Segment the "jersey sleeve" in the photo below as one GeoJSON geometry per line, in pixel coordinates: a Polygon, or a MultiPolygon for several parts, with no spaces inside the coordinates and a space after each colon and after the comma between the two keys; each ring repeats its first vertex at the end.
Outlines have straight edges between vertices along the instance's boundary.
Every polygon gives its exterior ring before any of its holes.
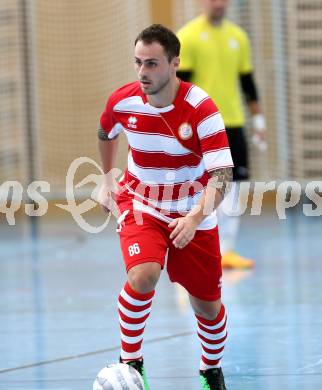
{"type": "Polygon", "coordinates": [[[123,129],[122,125],[118,122],[113,109],[114,109],[115,101],[113,94],[108,100],[104,110],[101,115],[100,119],[99,138],[103,140],[111,140],[117,137],[123,129]]]}
{"type": "Polygon", "coordinates": [[[197,122],[197,131],[203,157],[203,158],[207,171],[210,172],[217,169],[229,167],[233,167],[233,163],[227,137],[224,123],[221,115],[218,109],[212,100],[208,98],[198,107],[197,114],[198,121],[197,122]]]}
{"type": "Polygon", "coordinates": [[[254,70],[253,69],[251,57],[251,50],[249,38],[245,32],[241,31],[240,37],[241,57],[239,69],[240,74],[245,74],[250,73],[254,70]]]}
{"type": "Polygon", "coordinates": [[[178,37],[181,44],[180,55],[180,63],[179,70],[182,71],[193,71],[194,67],[194,54],[193,41],[187,32],[183,29],[178,31],[177,36],[178,37]]]}

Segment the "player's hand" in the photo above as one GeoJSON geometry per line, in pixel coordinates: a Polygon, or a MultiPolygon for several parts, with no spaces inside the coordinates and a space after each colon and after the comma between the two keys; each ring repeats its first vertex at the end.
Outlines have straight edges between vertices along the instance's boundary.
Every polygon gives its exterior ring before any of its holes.
{"type": "Polygon", "coordinates": [[[266,137],[266,133],[262,131],[254,131],[254,133],[252,139],[253,144],[257,147],[259,151],[264,152],[267,150],[267,144],[266,137]]]}
{"type": "Polygon", "coordinates": [[[170,239],[173,240],[173,245],[177,248],[181,249],[188,245],[190,241],[194,238],[198,223],[193,216],[187,216],[175,219],[169,224],[169,228],[174,229],[170,235],[170,239]]]}
{"type": "Polygon", "coordinates": [[[110,213],[110,212],[115,216],[117,217],[119,213],[118,207],[116,201],[117,192],[115,191],[111,191],[111,188],[107,186],[103,183],[100,188],[97,197],[97,201],[101,206],[102,210],[106,213],[110,213]]]}
{"type": "Polygon", "coordinates": [[[255,146],[260,150],[258,151],[264,152],[267,150],[266,129],[266,122],[265,118],[263,114],[257,114],[253,116],[253,134],[252,141],[255,146]]]}

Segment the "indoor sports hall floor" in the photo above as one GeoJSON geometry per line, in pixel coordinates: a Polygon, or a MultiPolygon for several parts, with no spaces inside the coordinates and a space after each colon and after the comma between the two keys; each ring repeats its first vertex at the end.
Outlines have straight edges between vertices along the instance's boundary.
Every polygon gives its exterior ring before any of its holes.
{"type": "MultiPolygon", "coordinates": [[[[28,219],[20,220],[16,227],[10,227],[3,222],[0,227],[0,390],[45,390],[90,390],[96,373],[107,363],[117,360],[119,340],[116,309],[116,300],[125,278],[118,242],[113,225],[98,235],[86,233],[79,228],[67,213],[65,218],[41,217],[36,225],[30,225],[28,219]]],[[[322,389],[322,218],[304,217],[300,208],[287,214],[287,220],[278,221],[275,210],[267,209],[261,217],[244,216],[238,244],[241,253],[257,259],[255,271],[230,271],[224,273],[223,298],[229,313],[229,340],[226,350],[223,365],[228,390],[303,390],[322,389]]],[[[169,282],[165,273],[158,286],[151,316],[147,328],[144,347],[147,372],[152,390],[198,390],[199,345],[195,333],[195,322],[183,291],[169,282]]]]}

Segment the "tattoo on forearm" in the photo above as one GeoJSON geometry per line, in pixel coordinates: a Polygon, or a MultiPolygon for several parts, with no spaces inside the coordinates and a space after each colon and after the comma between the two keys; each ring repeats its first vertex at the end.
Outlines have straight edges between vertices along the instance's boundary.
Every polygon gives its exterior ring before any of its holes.
{"type": "Polygon", "coordinates": [[[220,192],[222,199],[224,198],[226,194],[230,191],[233,175],[232,168],[228,167],[227,168],[223,168],[213,171],[211,176],[212,176],[208,183],[208,186],[215,188],[220,192]]]}

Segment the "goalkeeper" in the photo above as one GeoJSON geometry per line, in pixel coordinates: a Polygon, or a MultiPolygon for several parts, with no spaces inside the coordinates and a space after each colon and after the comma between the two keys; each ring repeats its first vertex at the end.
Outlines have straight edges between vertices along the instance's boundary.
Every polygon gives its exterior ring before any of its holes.
{"type": "Polygon", "coordinates": [[[181,43],[181,61],[178,76],[185,81],[190,81],[205,90],[216,102],[223,116],[234,164],[233,173],[234,184],[232,190],[218,210],[218,214],[221,238],[222,268],[252,268],[254,264],[253,260],[244,258],[235,252],[235,240],[237,236],[240,223],[239,211],[240,207],[239,182],[249,179],[249,172],[247,143],[244,131],[245,120],[240,90],[240,85],[251,114],[254,133],[253,139],[263,151],[266,147],[265,134],[266,128],[265,119],[261,110],[253,74],[250,45],[247,35],[240,27],[226,19],[225,16],[229,0],[200,0],[204,10],[203,14],[192,20],[180,29],[177,34],[181,43]]]}

